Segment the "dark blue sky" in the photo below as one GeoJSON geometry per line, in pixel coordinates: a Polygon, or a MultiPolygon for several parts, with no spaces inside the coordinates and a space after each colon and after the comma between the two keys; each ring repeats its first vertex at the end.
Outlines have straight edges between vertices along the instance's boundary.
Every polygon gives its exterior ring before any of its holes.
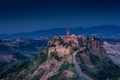
{"type": "Polygon", "coordinates": [[[26,32],[38,30],[43,29],[47,29],[61,27],[88,27],[100,25],[120,25],[120,1],[118,0],[3,0],[1,1],[0,2],[0,33],[7,33],[22,32],[26,32]]]}

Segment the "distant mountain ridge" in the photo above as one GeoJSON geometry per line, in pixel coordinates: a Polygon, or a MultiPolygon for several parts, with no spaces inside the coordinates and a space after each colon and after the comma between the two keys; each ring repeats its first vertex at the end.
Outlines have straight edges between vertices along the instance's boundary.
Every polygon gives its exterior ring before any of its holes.
{"type": "MultiPolygon", "coordinates": [[[[104,37],[102,38],[107,37],[118,37],[116,38],[120,37],[120,26],[110,25],[100,25],[102,26],[97,26],[86,28],[79,27],[77,28],[69,28],[72,35],[73,34],[79,35],[81,34],[87,36],[95,35],[93,36],[104,37]]],[[[61,35],[65,35],[66,33],[66,28],[52,28],[54,29],[42,30],[30,32],[15,33],[13,34],[7,35],[9,34],[0,34],[0,38],[3,39],[3,38],[5,39],[9,39],[24,38],[29,38],[44,37],[48,37],[61,35]]]]}

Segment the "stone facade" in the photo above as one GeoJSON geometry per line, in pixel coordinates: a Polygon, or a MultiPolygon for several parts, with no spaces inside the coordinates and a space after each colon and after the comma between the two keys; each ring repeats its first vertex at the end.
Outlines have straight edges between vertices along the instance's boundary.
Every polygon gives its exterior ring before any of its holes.
{"type": "Polygon", "coordinates": [[[74,50],[78,48],[80,48],[78,49],[84,52],[84,50],[88,50],[88,49],[93,53],[100,53],[100,50],[101,48],[99,39],[95,38],[88,38],[85,36],[81,35],[77,36],[73,34],[71,36],[70,33],[68,31],[66,36],[62,36],[58,37],[57,36],[52,38],[51,39],[48,43],[49,48],[48,51],[49,57],[51,53],[55,53],[60,57],[62,57],[71,53],[71,52],[74,47],[74,50]],[[69,33],[69,36],[68,34],[69,33]]]}

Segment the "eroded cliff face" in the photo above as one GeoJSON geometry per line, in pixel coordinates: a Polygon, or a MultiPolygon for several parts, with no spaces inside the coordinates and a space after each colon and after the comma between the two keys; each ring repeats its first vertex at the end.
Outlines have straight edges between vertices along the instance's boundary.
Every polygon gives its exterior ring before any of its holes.
{"type": "Polygon", "coordinates": [[[114,44],[112,44],[105,42],[104,43],[102,46],[105,50],[107,52],[105,53],[107,57],[111,59],[114,63],[120,66],[120,43],[114,44]]]}
{"type": "Polygon", "coordinates": [[[48,55],[49,57],[51,53],[56,53],[59,57],[63,57],[64,56],[70,54],[70,50],[71,52],[70,47],[67,47],[67,48],[63,46],[57,46],[55,47],[50,47],[48,50],[48,55]]]}
{"type": "Polygon", "coordinates": [[[68,79],[72,77],[74,77],[74,79],[77,75],[77,73],[73,71],[69,68],[65,70],[64,69],[61,73],[61,71],[59,71],[62,64],[65,64],[63,63],[67,62],[71,65],[73,65],[73,56],[79,55],[78,56],[78,63],[81,63],[80,58],[81,56],[81,58],[84,62],[85,65],[91,68],[94,68],[96,65],[92,62],[90,57],[90,53],[92,53],[100,57],[101,57],[102,54],[100,53],[101,47],[99,41],[100,40],[96,40],[90,39],[82,40],[81,38],[77,37],[75,37],[75,44],[74,41],[74,36],[70,37],[63,37],[65,38],[59,37],[55,37],[50,40],[49,39],[48,45],[45,52],[46,53],[48,58],[47,59],[44,63],[40,64],[36,70],[34,72],[27,74],[23,80],[26,79],[30,79],[30,78],[35,76],[39,76],[40,80],[46,80],[52,77],[56,77],[56,75],[58,80],[63,78],[64,79],[68,79]],[[81,39],[80,41],[78,40],[81,39]],[[77,45],[76,43],[77,40],[77,45]],[[57,76],[58,75],[60,76],[57,76]]]}
{"type": "Polygon", "coordinates": [[[48,46],[48,55],[50,58],[51,54],[52,53],[58,54],[56,55],[60,57],[65,57],[63,56],[70,54],[71,50],[70,44],[65,42],[61,37],[55,37],[49,41],[48,46]]]}
{"type": "Polygon", "coordinates": [[[93,67],[97,66],[93,64],[90,57],[90,53],[93,52],[97,52],[93,54],[95,54],[99,56],[98,54],[100,54],[100,49],[101,49],[99,41],[95,40],[88,39],[80,36],[71,35],[73,36],[67,37],[55,37],[49,40],[47,47],[43,50],[43,53],[41,53],[28,64],[27,68],[23,69],[20,69],[20,71],[14,74],[14,71],[12,74],[11,72],[9,77],[9,74],[8,77],[4,77],[4,79],[9,80],[14,78],[18,80],[33,80],[34,78],[38,80],[48,80],[52,78],[54,78],[53,80],[71,80],[71,79],[76,80],[81,78],[77,78],[77,74],[74,66],[73,65],[73,57],[76,57],[78,55],[77,63],[83,63],[80,61],[80,57],[83,61],[84,59],[84,64],[88,66],[89,67],[93,67]],[[13,74],[16,76],[11,78],[11,77],[13,74]]]}
{"type": "Polygon", "coordinates": [[[59,57],[64,57],[65,55],[74,54],[72,53],[76,52],[76,54],[81,55],[81,56],[84,60],[86,65],[90,65],[89,66],[93,65],[91,62],[89,55],[91,53],[92,53],[102,58],[103,57],[105,56],[103,55],[104,53],[102,50],[101,52],[102,48],[100,42],[101,41],[97,38],[88,38],[88,39],[84,36],[78,36],[72,35],[70,36],[58,37],[54,37],[49,41],[48,46],[48,58],[49,56],[50,58],[53,53],[57,55],[59,57]]]}
{"type": "MultiPolygon", "coordinates": [[[[36,69],[31,72],[30,72],[21,79],[22,80],[29,80],[35,78],[33,77],[38,77],[39,79],[40,80],[50,80],[48,79],[57,75],[56,79],[53,80],[59,80],[63,79],[67,80],[71,78],[72,80],[72,78],[76,78],[77,76],[77,72],[76,74],[75,70],[72,69],[74,69],[72,63],[72,56],[70,55],[68,55],[61,58],[63,59],[59,60],[58,60],[53,57],[50,59],[48,58],[46,61],[39,65],[38,66],[36,69]],[[65,63],[67,63],[65,62],[69,63],[69,67],[66,69],[63,68],[67,67],[65,66],[61,68],[61,64],[62,65],[65,63]],[[60,69],[63,69],[63,70],[60,71],[60,69]]],[[[22,70],[24,71],[21,71],[21,73],[18,73],[20,74],[16,76],[18,77],[22,75],[25,74],[26,71],[22,70]]],[[[33,63],[36,65],[36,62],[33,63]]]]}

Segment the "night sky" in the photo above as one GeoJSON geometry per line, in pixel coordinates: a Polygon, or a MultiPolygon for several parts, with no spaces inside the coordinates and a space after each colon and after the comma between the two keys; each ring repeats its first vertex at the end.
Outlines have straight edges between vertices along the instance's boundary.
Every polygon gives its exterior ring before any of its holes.
{"type": "Polygon", "coordinates": [[[84,28],[93,26],[104,25],[119,25],[120,27],[120,0],[0,0],[0,33],[10,33],[23,32],[27,32],[44,29],[48,29],[60,27],[65,27],[63,28],[72,27],[84,27],[84,28]]]}

